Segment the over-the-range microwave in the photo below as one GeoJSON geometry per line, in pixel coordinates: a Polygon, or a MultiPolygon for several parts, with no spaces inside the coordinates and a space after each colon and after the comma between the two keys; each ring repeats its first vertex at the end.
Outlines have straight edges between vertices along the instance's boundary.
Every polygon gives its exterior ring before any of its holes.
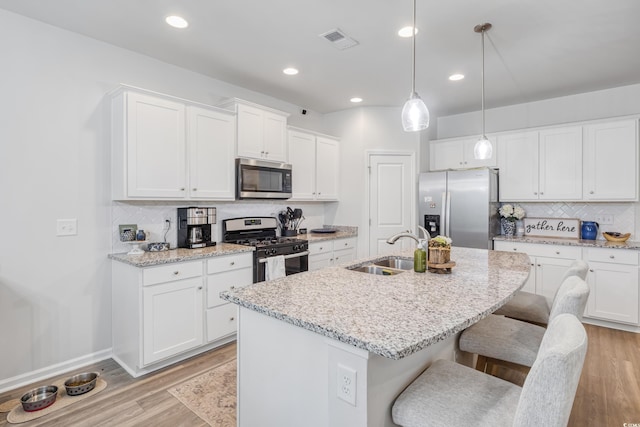
{"type": "Polygon", "coordinates": [[[286,163],[274,162],[252,159],[238,158],[236,161],[236,199],[289,199],[292,195],[292,166],[286,163]]]}

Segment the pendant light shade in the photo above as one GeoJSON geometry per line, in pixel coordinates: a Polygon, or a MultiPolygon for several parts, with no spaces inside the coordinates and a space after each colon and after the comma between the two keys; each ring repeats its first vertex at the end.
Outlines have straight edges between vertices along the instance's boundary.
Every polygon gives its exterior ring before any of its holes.
{"type": "Polygon", "coordinates": [[[415,90],[415,60],[416,14],[416,0],[413,0],[413,19],[412,38],[413,42],[412,65],[412,91],[410,96],[404,105],[402,112],[402,123],[404,131],[410,132],[413,131],[420,131],[428,128],[430,119],[429,112],[425,104],[415,90]]]}
{"type": "Polygon", "coordinates": [[[476,143],[474,147],[474,158],[480,160],[490,159],[492,157],[493,149],[492,144],[485,135],[485,111],[484,102],[485,98],[484,83],[484,62],[485,58],[484,49],[484,41],[485,33],[493,26],[489,23],[474,26],[474,32],[481,33],[482,61],[482,134],[480,138],[476,143]]]}

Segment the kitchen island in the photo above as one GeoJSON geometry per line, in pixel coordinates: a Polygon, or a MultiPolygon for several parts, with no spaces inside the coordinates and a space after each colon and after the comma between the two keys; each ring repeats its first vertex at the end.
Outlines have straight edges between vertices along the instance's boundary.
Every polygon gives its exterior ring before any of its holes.
{"type": "MultiPolygon", "coordinates": [[[[491,313],[508,301],[527,279],[530,267],[528,257],[522,254],[453,247],[452,258],[457,264],[451,274],[416,273],[408,271],[389,276],[380,276],[346,269],[344,265],[295,275],[222,293],[221,297],[239,306],[238,352],[238,425],[321,426],[391,426],[390,408],[397,395],[434,360],[441,358],[458,360],[457,337],[462,330],[491,313]]],[[[369,264],[382,257],[354,262],[349,265],[369,264]]],[[[412,253],[406,252],[397,255],[411,257],[412,253]]]]}

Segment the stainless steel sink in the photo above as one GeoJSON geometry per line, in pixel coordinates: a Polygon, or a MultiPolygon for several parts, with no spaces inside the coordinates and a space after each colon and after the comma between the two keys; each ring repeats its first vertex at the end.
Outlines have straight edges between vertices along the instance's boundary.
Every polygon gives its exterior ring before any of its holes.
{"type": "Polygon", "coordinates": [[[378,275],[394,275],[399,274],[405,271],[392,268],[379,266],[375,265],[362,265],[364,266],[351,267],[347,267],[349,270],[361,272],[378,275]]]}
{"type": "Polygon", "coordinates": [[[398,257],[391,257],[374,262],[374,265],[378,266],[387,267],[403,270],[412,270],[414,267],[414,263],[413,259],[404,258],[398,257]]]}

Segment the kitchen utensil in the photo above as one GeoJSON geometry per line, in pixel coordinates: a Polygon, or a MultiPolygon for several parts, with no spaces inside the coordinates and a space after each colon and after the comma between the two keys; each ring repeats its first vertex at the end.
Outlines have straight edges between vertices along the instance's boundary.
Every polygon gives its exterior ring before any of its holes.
{"type": "Polygon", "coordinates": [[[293,215],[294,219],[298,219],[302,217],[303,216],[303,212],[302,209],[296,208],[295,210],[294,208],[293,215]]]}
{"type": "Polygon", "coordinates": [[[581,228],[581,238],[585,240],[595,240],[597,236],[599,224],[594,221],[583,221],[581,228]]]}
{"type": "Polygon", "coordinates": [[[99,374],[95,372],[89,373],[83,373],[75,375],[68,379],[64,383],[67,395],[71,396],[75,396],[83,394],[88,392],[94,389],[99,374]]]}
{"type": "Polygon", "coordinates": [[[20,400],[24,410],[27,412],[37,411],[45,408],[51,405],[55,402],[57,397],[58,387],[51,385],[33,389],[23,395],[20,400]]]}
{"type": "Polygon", "coordinates": [[[627,233],[623,234],[618,232],[603,232],[602,234],[604,238],[608,241],[613,242],[624,242],[630,238],[631,234],[632,233],[627,233]]]}

